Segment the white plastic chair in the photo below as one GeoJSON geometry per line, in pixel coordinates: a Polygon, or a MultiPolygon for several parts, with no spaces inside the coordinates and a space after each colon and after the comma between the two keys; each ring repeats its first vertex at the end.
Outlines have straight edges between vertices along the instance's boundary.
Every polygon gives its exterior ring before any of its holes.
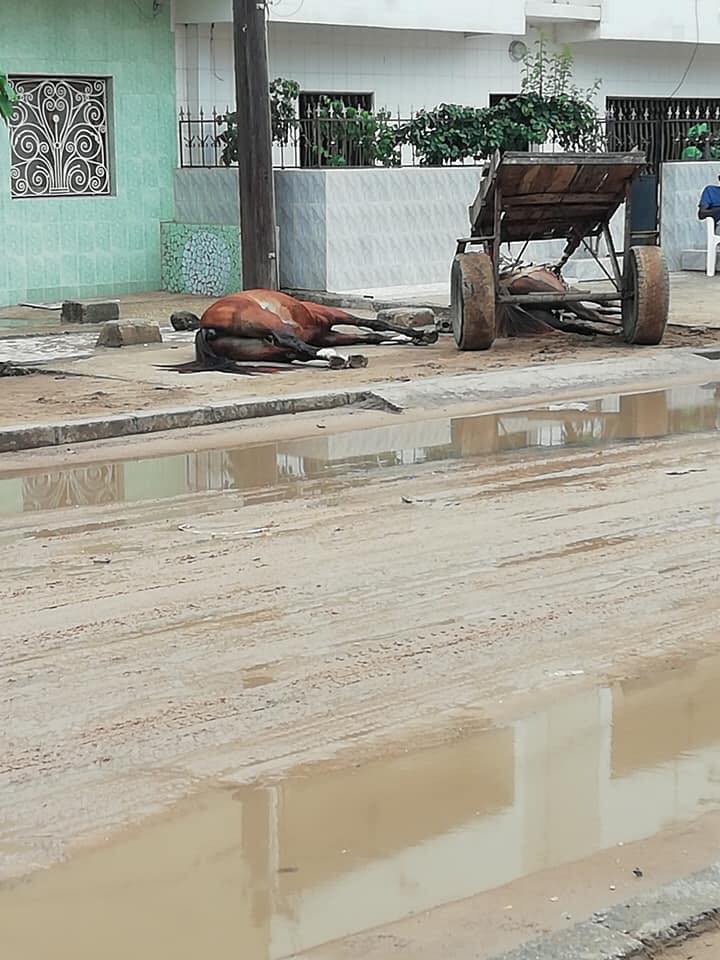
{"type": "Polygon", "coordinates": [[[705,221],[707,234],[707,261],[706,272],[708,277],[714,277],[716,270],[717,248],[720,243],[720,236],[716,232],[716,225],[713,217],[707,217],[705,221]]]}

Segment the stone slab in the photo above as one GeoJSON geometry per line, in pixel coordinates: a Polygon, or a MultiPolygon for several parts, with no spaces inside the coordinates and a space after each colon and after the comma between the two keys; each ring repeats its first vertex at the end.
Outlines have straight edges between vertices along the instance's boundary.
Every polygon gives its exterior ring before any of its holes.
{"type": "Polygon", "coordinates": [[[119,301],[109,301],[85,303],[78,301],[63,301],[61,311],[61,322],[68,323],[101,323],[118,320],[120,316],[120,310],[119,301]]]}
{"type": "Polygon", "coordinates": [[[104,323],[97,340],[96,347],[121,347],[162,342],[162,337],[158,323],[150,321],[139,319],[124,319],[104,323]]]}
{"type": "Polygon", "coordinates": [[[378,314],[378,319],[405,328],[414,328],[435,327],[436,323],[436,317],[434,311],[428,308],[413,308],[407,307],[382,310],[378,314]]]}

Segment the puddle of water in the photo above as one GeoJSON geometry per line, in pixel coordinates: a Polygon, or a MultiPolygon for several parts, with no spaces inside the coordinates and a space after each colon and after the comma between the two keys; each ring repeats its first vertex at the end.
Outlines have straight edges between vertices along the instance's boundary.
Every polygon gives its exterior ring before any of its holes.
{"type": "MultiPolygon", "coordinates": [[[[56,333],[32,335],[16,338],[0,339],[0,361],[22,364],[45,363],[59,360],[80,359],[89,357],[96,353],[96,344],[100,327],[93,325],[83,330],[66,330],[56,333]]],[[[192,334],[162,328],[163,343],[167,344],[192,343],[192,334]]],[[[0,319],[0,331],[31,329],[38,321],[17,319],[5,320],[0,319]]],[[[49,321],[54,325],[55,317],[49,321]]]]}
{"type": "Polygon", "coordinates": [[[306,438],[153,458],[104,463],[43,473],[33,472],[0,479],[0,515],[79,506],[131,502],[231,490],[256,496],[263,492],[271,499],[294,496],[304,481],[324,480],[349,481],[388,469],[433,462],[439,464],[453,460],[481,458],[501,453],[576,447],[594,448],[635,440],[720,430],[720,386],[711,384],[671,390],[614,396],[581,403],[554,404],[506,413],[429,420],[306,438]]]}
{"type": "Polygon", "coordinates": [[[19,331],[36,328],[40,323],[48,327],[60,324],[59,316],[50,312],[42,311],[38,317],[24,318],[16,318],[0,317],[0,331],[19,331]]]}
{"type": "Polygon", "coordinates": [[[645,839],[666,828],[690,822],[720,804],[720,712],[717,708],[720,656],[687,667],[576,694],[504,728],[495,728],[443,745],[387,757],[356,768],[308,767],[278,784],[212,791],[100,848],[80,854],[67,863],[0,891],[0,954],[18,960],[96,960],[124,960],[139,953],[157,960],[238,957],[248,960],[274,960],[502,886],[518,878],[578,860],[601,850],[645,839]]]}

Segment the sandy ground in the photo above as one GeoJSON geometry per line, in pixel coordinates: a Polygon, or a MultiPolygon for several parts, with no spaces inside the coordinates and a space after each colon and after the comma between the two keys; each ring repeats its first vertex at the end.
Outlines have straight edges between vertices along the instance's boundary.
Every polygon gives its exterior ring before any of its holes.
{"type": "Polygon", "coordinates": [[[200,777],[245,779],[286,769],[303,760],[382,749],[410,725],[443,737],[454,725],[500,719],[518,708],[517,696],[549,686],[552,673],[582,666],[587,682],[646,670],[648,660],[675,661],[716,645],[720,599],[707,589],[707,573],[718,561],[717,490],[720,454],[713,436],[512,460],[503,459],[387,471],[357,486],[327,480],[302,482],[291,499],[272,501],[272,492],[231,493],[25,514],[0,520],[0,539],[8,557],[0,594],[5,617],[0,685],[0,815],[14,848],[1,862],[6,877],[53,861],[74,847],[185,793],[200,777]],[[239,689],[238,678],[262,669],[272,681],[258,688],[239,689]]]}
{"type": "MultiPolygon", "coordinates": [[[[676,348],[720,345],[720,319],[703,276],[680,274],[673,277],[672,325],[659,348],[632,348],[615,337],[599,336],[592,338],[559,334],[550,338],[499,340],[488,353],[458,353],[451,336],[442,336],[439,343],[430,347],[386,346],[363,348],[370,362],[366,369],[339,371],[297,367],[271,375],[237,377],[220,373],[182,374],[167,368],[193,359],[191,336],[183,344],[99,350],[90,359],[51,361],[49,367],[76,375],[72,376],[42,375],[4,379],[0,424],[53,422],[138,410],[166,408],[223,400],[293,394],[317,390],[355,388],[387,381],[496,370],[510,367],[623,357],[639,350],[644,353],[676,348]]],[[[161,294],[122,298],[121,313],[125,316],[137,316],[164,322],[173,310],[189,309],[199,314],[211,301],[203,298],[161,294]]],[[[32,322],[32,332],[57,333],[58,323],[49,323],[39,311],[22,308],[4,308],[0,316],[24,316],[32,322]]],[[[6,334],[0,340],[13,348],[12,358],[22,361],[22,339],[6,334]]],[[[69,330],[70,337],[78,335],[78,327],[69,330]]]]}
{"type": "MultiPolygon", "coordinates": [[[[0,540],[7,556],[0,598],[5,615],[0,626],[0,882],[49,866],[168,806],[207,781],[244,782],[275,777],[304,763],[331,760],[343,767],[402,749],[410,737],[427,744],[510,718],[570,686],[638,676],[655,667],[681,663],[716,649],[720,599],[707,585],[720,556],[717,498],[720,462],[716,436],[691,436],[608,448],[395,468],[365,479],[302,481],[287,498],[259,483],[251,490],[0,516],[0,540]],[[580,668],[583,678],[552,679],[580,668]]],[[[49,420],[252,395],[261,395],[518,365],[625,355],[629,348],[610,341],[562,337],[546,341],[509,341],[482,355],[458,355],[449,339],[432,348],[373,348],[368,370],[338,373],[304,369],[252,380],[205,374],[185,378],[157,366],[189,359],[191,347],[122,351],[71,364],[90,377],[4,379],[2,423],[49,420]]],[[[229,427],[2,458],[4,476],[76,462],[215,448],[238,433],[229,427]]],[[[243,442],[301,435],[388,422],[380,412],[340,412],[243,425],[243,442]]],[[[642,853],[658,882],[714,857],[719,826],[683,840],[683,862],[673,841],[642,853]]],[[[409,920],[396,936],[414,945],[413,957],[442,946],[450,928],[457,932],[458,956],[472,957],[478,929],[453,910],[433,927],[416,930],[409,920]]],[[[605,883],[609,874],[598,859],[576,874],[573,916],[583,916],[590,872],[605,883]]],[[[692,303],[678,323],[712,323],[714,310],[693,275],[692,303]]],[[[387,939],[317,953],[321,957],[390,956],[387,939]]],[[[720,342],[719,332],[674,329],[663,348],[720,342]]],[[[554,925],[537,912],[519,917],[512,933],[536,934],[554,925]]],[[[165,315],[167,298],[148,298],[127,306],[132,315],[165,315]]],[[[507,890],[480,904],[490,930],[507,890]]],[[[706,937],[680,948],[677,957],[699,957],[706,937]]]]}

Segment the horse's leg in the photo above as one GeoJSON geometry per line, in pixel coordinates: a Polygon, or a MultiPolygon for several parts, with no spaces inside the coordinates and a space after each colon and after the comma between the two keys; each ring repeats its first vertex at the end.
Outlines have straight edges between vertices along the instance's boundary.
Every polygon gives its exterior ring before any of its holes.
{"type": "Polygon", "coordinates": [[[357,334],[341,333],[330,330],[322,335],[323,343],[333,347],[339,347],[357,345],[375,345],[399,343],[406,344],[415,342],[411,336],[406,333],[396,333],[385,335],[378,333],[372,333],[358,332],[357,334]]]}
{"type": "Polygon", "coordinates": [[[351,321],[359,326],[372,331],[382,332],[383,331],[390,332],[408,337],[409,340],[417,344],[432,344],[438,341],[438,333],[436,329],[425,329],[405,327],[382,320],[376,317],[369,319],[351,317],[351,321]]]}
{"type": "Polygon", "coordinates": [[[308,344],[293,334],[283,331],[271,331],[266,338],[275,345],[283,348],[297,360],[301,362],[307,362],[319,360],[326,361],[331,369],[343,369],[349,367],[354,367],[367,364],[366,358],[340,356],[332,349],[327,349],[335,344],[328,344],[320,348],[308,344]],[[359,361],[364,360],[364,364],[359,361]]]}
{"type": "MultiPolygon", "coordinates": [[[[308,301],[302,301],[302,305],[306,308],[317,324],[317,329],[314,336],[318,338],[324,336],[325,332],[336,326],[355,326],[376,332],[388,332],[407,338],[407,342],[422,344],[433,343],[437,341],[438,335],[436,330],[405,327],[375,318],[369,319],[357,317],[343,310],[324,306],[308,301]]],[[[378,342],[376,341],[355,341],[359,342],[378,342]]],[[[320,342],[317,338],[313,342],[320,342]]]]}

